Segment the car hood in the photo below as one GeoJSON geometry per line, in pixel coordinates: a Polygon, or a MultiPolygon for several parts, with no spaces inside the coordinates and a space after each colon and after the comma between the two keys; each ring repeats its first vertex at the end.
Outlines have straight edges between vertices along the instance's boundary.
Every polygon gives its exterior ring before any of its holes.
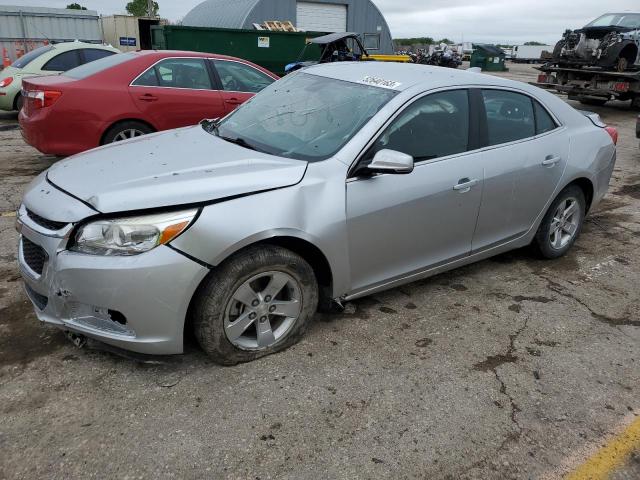
{"type": "Polygon", "coordinates": [[[103,213],[109,213],[208,202],[251,193],[294,185],[302,179],[306,170],[307,162],[273,156],[250,150],[228,142],[206,132],[199,125],[153,134],[97,148],[57,163],[48,170],[47,177],[51,183],[103,213]]]}

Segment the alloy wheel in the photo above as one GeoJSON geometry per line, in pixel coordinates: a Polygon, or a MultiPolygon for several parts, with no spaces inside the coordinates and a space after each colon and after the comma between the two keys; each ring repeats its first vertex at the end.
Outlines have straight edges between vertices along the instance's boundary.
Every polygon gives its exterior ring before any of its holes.
{"type": "Polygon", "coordinates": [[[581,214],[579,204],[576,198],[570,197],[559,204],[551,222],[549,238],[552,248],[559,250],[565,247],[575,236],[579,228],[581,214]]]}
{"type": "Polygon", "coordinates": [[[137,137],[144,135],[144,132],[141,131],[137,129],[127,129],[120,132],[115,136],[113,141],[115,142],[137,137]]]}
{"type": "Polygon", "coordinates": [[[225,310],[224,319],[224,330],[228,340],[236,347],[246,350],[260,350],[265,349],[279,342],[289,333],[300,315],[302,310],[302,298],[301,289],[297,281],[287,273],[279,271],[268,271],[253,276],[240,285],[232,295],[225,310]]]}

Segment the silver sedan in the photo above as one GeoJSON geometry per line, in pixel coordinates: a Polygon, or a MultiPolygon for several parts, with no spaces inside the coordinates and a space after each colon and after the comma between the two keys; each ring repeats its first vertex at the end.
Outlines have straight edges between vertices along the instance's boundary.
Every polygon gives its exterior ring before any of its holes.
{"type": "Polygon", "coordinates": [[[585,218],[606,193],[615,162],[615,130],[605,126],[596,115],[579,112],[551,94],[528,85],[481,74],[423,66],[362,62],[318,65],[287,76],[220,121],[203,121],[200,125],[141,137],[90,151],[56,164],[30,184],[18,213],[19,261],[27,292],[41,321],[56,325],[77,338],[90,337],[124,349],[151,354],[181,354],[186,330],[192,328],[203,350],[223,365],[247,361],[284,349],[300,339],[318,308],[336,308],[345,302],[530,244],[544,259],[564,256],[578,237],[585,218]]]}

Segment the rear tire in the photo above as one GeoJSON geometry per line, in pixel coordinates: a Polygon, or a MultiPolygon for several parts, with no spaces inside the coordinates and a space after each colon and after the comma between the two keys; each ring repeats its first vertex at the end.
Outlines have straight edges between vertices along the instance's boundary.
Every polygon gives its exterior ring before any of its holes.
{"type": "Polygon", "coordinates": [[[24,99],[21,93],[18,93],[14,101],[15,110],[19,112],[22,110],[24,103],[24,99]]]}
{"type": "Polygon", "coordinates": [[[109,128],[104,137],[102,144],[107,144],[129,139],[148,134],[153,132],[154,130],[146,124],[138,121],[131,120],[118,123],[109,128]]]}
{"type": "Polygon", "coordinates": [[[586,202],[584,193],[581,188],[576,185],[570,185],[561,192],[552,203],[541,223],[532,244],[537,253],[545,259],[554,259],[565,255],[575,242],[581,232],[586,212],[586,202]]]}
{"type": "Polygon", "coordinates": [[[318,285],[312,268],[302,257],[281,247],[270,245],[262,245],[249,248],[232,257],[217,268],[205,279],[196,296],[193,311],[193,323],[195,336],[203,350],[217,363],[224,365],[232,365],[253,360],[285,349],[299,341],[310,323],[317,309],[318,301],[318,285]]]}

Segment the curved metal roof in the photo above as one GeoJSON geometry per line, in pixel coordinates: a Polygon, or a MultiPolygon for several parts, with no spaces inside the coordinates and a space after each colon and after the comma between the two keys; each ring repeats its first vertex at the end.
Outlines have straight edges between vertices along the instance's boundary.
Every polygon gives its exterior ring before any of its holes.
{"type": "Polygon", "coordinates": [[[182,25],[200,27],[237,28],[242,28],[248,15],[261,0],[206,0],[195,7],[184,17],[182,25]]]}

